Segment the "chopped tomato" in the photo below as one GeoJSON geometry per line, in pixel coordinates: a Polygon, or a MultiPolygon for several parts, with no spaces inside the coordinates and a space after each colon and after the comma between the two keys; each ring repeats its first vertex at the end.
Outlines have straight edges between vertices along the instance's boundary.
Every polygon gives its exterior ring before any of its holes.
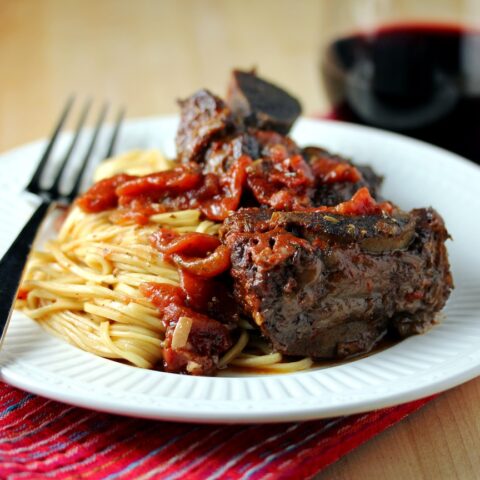
{"type": "Polygon", "coordinates": [[[118,204],[118,197],[116,190],[119,186],[135,178],[134,176],[124,174],[120,174],[100,181],[95,184],[85,193],[76,200],[76,204],[83,210],[90,213],[98,212],[115,208],[118,204]]]}
{"type": "Polygon", "coordinates": [[[202,176],[197,166],[183,165],[173,169],[135,178],[122,184],[117,188],[116,193],[119,197],[125,196],[130,197],[135,197],[141,195],[153,195],[153,196],[167,192],[183,192],[191,190],[198,186],[202,181],[202,176]]]}
{"type": "Polygon", "coordinates": [[[317,157],[311,161],[311,167],[315,178],[317,179],[322,183],[348,182],[355,183],[361,180],[361,175],[357,168],[347,163],[338,161],[332,158],[321,156],[323,157],[317,157]]]}
{"type": "Polygon", "coordinates": [[[309,211],[313,211],[337,213],[343,215],[350,215],[354,216],[367,215],[392,215],[393,211],[392,203],[386,202],[379,203],[374,200],[367,187],[363,187],[357,191],[350,200],[339,204],[333,207],[328,207],[324,206],[320,207],[307,209],[309,211]]]}
{"type": "Polygon", "coordinates": [[[219,275],[229,269],[231,264],[230,255],[230,249],[224,245],[220,245],[216,250],[205,258],[189,257],[183,255],[177,254],[172,255],[173,262],[182,269],[187,271],[192,274],[202,277],[209,278],[219,275]]]}
{"type": "Polygon", "coordinates": [[[203,233],[193,232],[180,235],[173,230],[164,228],[159,230],[151,235],[151,242],[153,246],[163,253],[168,255],[175,254],[180,254],[190,256],[203,256],[215,250],[221,243],[217,237],[203,233]]]}

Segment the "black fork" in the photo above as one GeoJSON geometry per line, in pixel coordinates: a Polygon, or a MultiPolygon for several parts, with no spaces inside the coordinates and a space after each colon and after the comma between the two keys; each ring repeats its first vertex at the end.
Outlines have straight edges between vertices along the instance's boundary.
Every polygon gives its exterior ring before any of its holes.
{"type": "MultiPolygon", "coordinates": [[[[74,102],[71,97],[66,104],[49,142],[29,183],[26,188],[28,192],[38,195],[42,200],[40,204],[11,246],[0,261],[0,347],[6,332],[25,264],[40,226],[50,210],[59,204],[69,205],[79,193],[86,168],[90,160],[108,110],[108,104],[104,104],[97,118],[95,127],[89,145],[76,173],[74,184],[68,193],[62,193],[60,187],[65,169],[71,159],[91,106],[91,101],[87,102],[83,108],[76,126],[76,130],[68,149],[59,166],[52,184],[47,188],[41,187],[41,178],[51,158],[51,154],[54,147],[74,102]]],[[[113,153],[118,134],[123,118],[124,113],[122,109],[118,114],[105,157],[110,157],[113,153]]]]}

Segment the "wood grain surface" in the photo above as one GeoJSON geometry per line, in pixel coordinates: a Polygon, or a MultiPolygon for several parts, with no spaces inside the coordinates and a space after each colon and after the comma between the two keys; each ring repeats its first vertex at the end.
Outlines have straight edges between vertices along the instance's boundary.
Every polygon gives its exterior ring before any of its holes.
{"type": "MultiPolygon", "coordinates": [[[[108,100],[114,105],[127,105],[129,118],[176,112],[175,98],[185,97],[199,87],[206,87],[222,95],[230,68],[256,66],[263,75],[273,79],[299,96],[307,114],[328,110],[318,73],[319,47],[324,38],[322,9],[329,0],[219,0],[215,1],[191,0],[0,0],[0,151],[48,135],[66,97],[74,91],[80,99],[92,96],[97,102],[108,100]]],[[[480,479],[480,378],[443,394],[420,411],[369,442],[324,471],[317,479],[480,479]]]]}

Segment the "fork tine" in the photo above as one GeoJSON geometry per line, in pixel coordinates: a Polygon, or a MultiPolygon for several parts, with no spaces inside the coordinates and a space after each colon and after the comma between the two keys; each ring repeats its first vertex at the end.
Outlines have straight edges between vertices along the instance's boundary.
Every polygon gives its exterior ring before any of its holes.
{"type": "Polygon", "coordinates": [[[69,194],[65,196],[71,203],[78,194],[81,184],[83,176],[85,170],[94,148],[100,131],[105,118],[109,107],[108,103],[105,103],[103,106],[98,118],[92,138],[88,149],[83,160],[79,169],[76,176],[76,180],[69,194]]]}
{"type": "Polygon", "coordinates": [[[122,107],[118,113],[117,117],[116,122],[112,136],[109,147],[105,156],[105,159],[112,157],[114,150],[119,131],[125,114],[125,108],[122,107]]]}
{"type": "Polygon", "coordinates": [[[69,148],[59,168],[58,169],[56,177],[52,185],[48,191],[49,195],[53,198],[59,196],[59,187],[62,176],[66,166],[78,141],[81,132],[92,103],[91,99],[88,99],[81,113],[81,115],[77,124],[75,134],[72,140],[69,148]]]}
{"type": "Polygon", "coordinates": [[[56,141],[69,113],[74,101],[74,96],[72,95],[68,99],[60,118],[55,128],[51,138],[39,163],[29,183],[26,188],[26,190],[32,193],[39,193],[40,185],[40,179],[47,161],[56,142],[56,141]]]}

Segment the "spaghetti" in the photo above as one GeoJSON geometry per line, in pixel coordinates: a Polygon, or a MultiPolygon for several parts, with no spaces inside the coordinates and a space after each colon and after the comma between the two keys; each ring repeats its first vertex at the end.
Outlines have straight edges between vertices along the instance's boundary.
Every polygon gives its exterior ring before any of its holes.
{"type": "MultiPolygon", "coordinates": [[[[30,257],[19,295],[17,307],[51,333],[88,352],[107,358],[120,360],[141,368],[157,368],[165,355],[166,326],[162,319],[162,313],[143,292],[141,285],[158,284],[180,287],[181,273],[178,267],[161,255],[151,242],[152,235],[160,229],[168,229],[176,234],[195,233],[217,235],[220,224],[210,220],[203,220],[199,209],[190,209],[168,212],[153,212],[143,225],[132,223],[118,223],[111,210],[88,213],[75,206],[66,217],[56,239],[46,242],[43,250],[34,251],[30,257]]],[[[232,332],[233,344],[222,355],[216,364],[218,368],[234,367],[251,371],[288,372],[309,368],[312,364],[311,359],[288,361],[275,351],[261,338],[258,329],[241,318],[232,332]]],[[[96,181],[126,171],[132,175],[163,171],[172,168],[172,163],[155,151],[135,151],[119,156],[101,165],[96,174],[96,181]]],[[[182,349],[187,345],[196,328],[187,314],[176,323],[169,345],[173,349],[182,349]]],[[[195,361],[187,364],[187,373],[196,373],[195,361]]]]}

